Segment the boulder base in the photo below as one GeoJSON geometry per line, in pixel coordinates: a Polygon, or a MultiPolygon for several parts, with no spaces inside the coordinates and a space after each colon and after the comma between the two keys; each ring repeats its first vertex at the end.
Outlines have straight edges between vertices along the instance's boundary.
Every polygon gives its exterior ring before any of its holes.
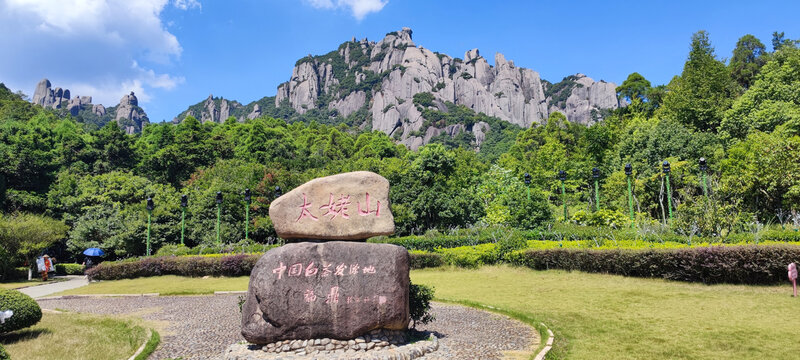
{"type": "Polygon", "coordinates": [[[284,239],[360,240],[375,236],[393,234],[395,227],[389,201],[389,182],[380,175],[365,171],[358,171],[314,179],[296,188],[272,202],[268,213],[278,236],[284,239]]]}
{"type": "Polygon", "coordinates": [[[375,329],[403,330],[409,325],[409,254],[403,247],[393,245],[334,241],[323,243],[312,243],[308,242],[289,244],[269,251],[258,261],[251,274],[247,298],[242,310],[242,334],[247,341],[256,344],[265,344],[281,340],[289,340],[321,338],[351,339],[375,329]]]}

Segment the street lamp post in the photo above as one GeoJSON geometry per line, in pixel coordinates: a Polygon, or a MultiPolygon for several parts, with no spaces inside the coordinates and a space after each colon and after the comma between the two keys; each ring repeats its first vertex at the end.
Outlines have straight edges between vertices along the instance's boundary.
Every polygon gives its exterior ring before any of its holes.
{"type": "Polygon", "coordinates": [[[592,170],[592,175],[594,179],[595,195],[595,209],[596,211],[600,209],[599,204],[600,206],[599,199],[599,179],[600,173],[599,168],[595,167],[592,170]]]}
{"type": "Polygon", "coordinates": [[[562,201],[563,205],[564,219],[565,222],[568,221],[568,213],[566,199],[565,188],[566,172],[562,170],[560,170],[558,174],[558,179],[560,180],[561,184],[562,201]]]}
{"type": "Polygon", "coordinates": [[[217,214],[216,235],[216,240],[217,244],[221,244],[220,239],[220,229],[221,211],[221,207],[223,196],[222,198],[222,194],[219,190],[216,194],[217,214]]]}
{"type": "Polygon", "coordinates": [[[526,185],[527,195],[528,200],[530,200],[530,190],[531,176],[530,174],[526,172],[524,175],[524,181],[526,185]]]}
{"type": "Polygon", "coordinates": [[[245,240],[249,240],[249,209],[251,202],[251,195],[250,190],[248,187],[244,192],[244,198],[246,205],[245,210],[246,214],[245,235],[245,240]]]}
{"type": "Polygon", "coordinates": [[[151,225],[151,217],[154,206],[153,199],[148,197],[146,201],[146,208],[148,215],[147,235],[146,240],[146,255],[149,256],[151,255],[150,239],[151,225]]]}
{"type": "Polygon", "coordinates": [[[184,194],[185,195],[181,195],[181,197],[180,204],[182,213],[181,230],[181,240],[180,245],[184,245],[185,222],[185,218],[186,208],[188,205],[188,196],[184,194]]]}
{"type": "Polygon", "coordinates": [[[706,176],[707,172],[707,168],[706,159],[702,156],[699,160],[699,166],[702,174],[704,195],[708,200],[707,180],[706,176]]]}
{"type": "Polygon", "coordinates": [[[627,180],[628,190],[628,197],[629,209],[631,221],[631,227],[633,227],[635,221],[633,205],[632,192],[631,180],[632,170],[632,166],[629,162],[624,168],[627,180]]]}
{"type": "Polygon", "coordinates": [[[671,200],[671,195],[670,180],[669,175],[671,170],[669,162],[665,160],[662,165],[664,174],[666,179],[666,185],[668,205],[668,210],[670,221],[671,221],[673,217],[672,213],[671,200]]]}

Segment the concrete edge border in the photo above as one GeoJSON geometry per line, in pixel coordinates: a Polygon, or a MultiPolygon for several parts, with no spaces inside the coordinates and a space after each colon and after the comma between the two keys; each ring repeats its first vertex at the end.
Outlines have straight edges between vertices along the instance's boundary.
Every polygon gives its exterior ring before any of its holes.
{"type": "Polygon", "coordinates": [[[135,360],[137,356],[143,352],[152,339],[152,335],[153,335],[152,331],[150,328],[146,328],[147,332],[145,341],[142,344],[132,356],[127,359],[130,360],[135,360]]]}
{"type": "Polygon", "coordinates": [[[222,295],[241,294],[247,294],[247,291],[245,290],[243,291],[214,291],[214,295],[222,295]]]}
{"type": "Polygon", "coordinates": [[[161,295],[158,293],[144,293],[142,294],[96,294],[74,295],[52,296],[48,297],[44,297],[36,298],[36,300],[56,300],[60,299],[81,298],[106,297],[156,297],[161,295]]]}
{"type": "Polygon", "coordinates": [[[554,340],[554,335],[552,331],[543,323],[540,323],[540,325],[544,326],[547,330],[549,337],[544,348],[538,353],[534,359],[535,360],[544,360],[544,359],[546,355],[552,348],[554,340]]]}

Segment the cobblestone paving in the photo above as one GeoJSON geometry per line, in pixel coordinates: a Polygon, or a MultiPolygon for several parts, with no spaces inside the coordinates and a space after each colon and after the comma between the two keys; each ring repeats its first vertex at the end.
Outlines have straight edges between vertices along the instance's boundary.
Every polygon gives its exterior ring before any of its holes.
{"type": "MultiPolygon", "coordinates": [[[[166,359],[181,358],[187,360],[217,359],[232,344],[243,339],[240,334],[241,316],[237,307],[238,295],[182,296],[100,298],[83,298],[40,300],[42,308],[101,314],[133,314],[152,321],[167,322],[160,332],[162,338],[161,343],[151,359],[166,359]]],[[[421,330],[434,332],[439,339],[439,350],[425,357],[430,360],[459,359],[500,359],[504,350],[527,350],[538,337],[530,327],[505,317],[460,306],[433,304],[436,321],[417,327],[421,330]]]]}

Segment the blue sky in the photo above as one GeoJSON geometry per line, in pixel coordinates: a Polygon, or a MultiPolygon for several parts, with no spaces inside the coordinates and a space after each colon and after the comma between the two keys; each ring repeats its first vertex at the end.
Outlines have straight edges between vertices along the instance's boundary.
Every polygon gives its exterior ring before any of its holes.
{"type": "Polygon", "coordinates": [[[497,51],[517,64],[538,71],[544,79],[555,82],[579,71],[593,78],[619,83],[635,70],[655,84],[665,83],[680,72],[687,55],[691,33],[707,29],[718,56],[728,58],[738,38],[749,32],[762,40],[769,49],[772,31],[785,31],[788,38],[800,38],[799,3],[779,1],[619,1],[604,3],[596,1],[553,1],[335,0],[94,0],[73,1],[53,0],[0,0],[0,81],[31,96],[38,80],[47,76],[55,86],[71,89],[73,95],[92,95],[96,104],[115,105],[121,96],[134,89],[152,121],[170,120],[179,112],[212,94],[245,103],[275,94],[277,85],[289,79],[295,61],[308,54],[324,54],[353,37],[377,41],[385,34],[405,26],[412,28],[414,41],[418,45],[459,58],[469,49],[478,48],[491,64],[497,51]]]}

